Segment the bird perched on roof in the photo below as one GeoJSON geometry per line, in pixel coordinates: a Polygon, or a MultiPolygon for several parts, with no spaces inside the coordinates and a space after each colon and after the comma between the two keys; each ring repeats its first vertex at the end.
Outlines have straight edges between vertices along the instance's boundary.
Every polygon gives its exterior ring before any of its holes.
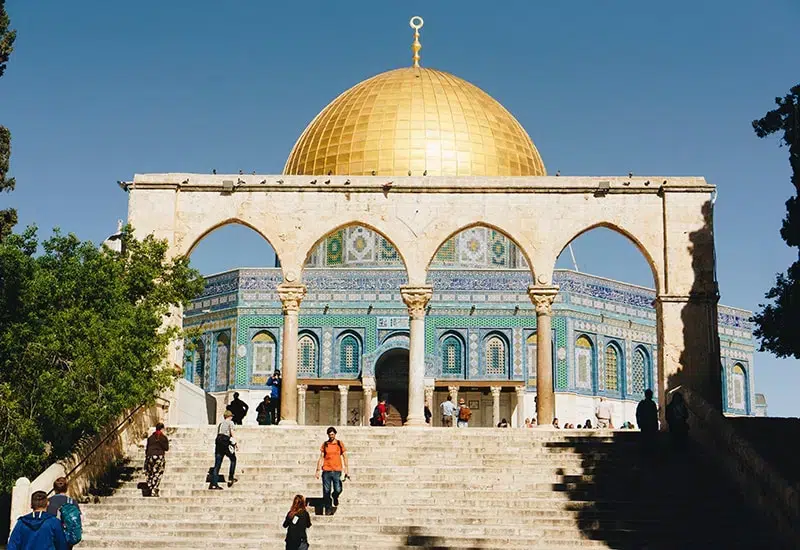
{"type": "Polygon", "coordinates": [[[394,181],[390,181],[385,183],[384,183],[382,187],[383,191],[387,192],[388,191],[392,188],[393,182],[394,181]]]}

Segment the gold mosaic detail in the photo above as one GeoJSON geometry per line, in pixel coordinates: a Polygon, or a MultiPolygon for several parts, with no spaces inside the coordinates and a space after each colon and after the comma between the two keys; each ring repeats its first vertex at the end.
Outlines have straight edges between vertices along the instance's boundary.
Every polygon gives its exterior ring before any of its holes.
{"type": "Polygon", "coordinates": [[[452,176],[534,176],[547,175],[542,159],[528,135],[516,119],[496,100],[472,84],[443,71],[417,67],[407,67],[386,72],[366,80],[343,93],[325,108],[306,128],[290,154],[284,169],[284,174],[307,175],[369,175],[396,176],[411,175],[452,176]]]}

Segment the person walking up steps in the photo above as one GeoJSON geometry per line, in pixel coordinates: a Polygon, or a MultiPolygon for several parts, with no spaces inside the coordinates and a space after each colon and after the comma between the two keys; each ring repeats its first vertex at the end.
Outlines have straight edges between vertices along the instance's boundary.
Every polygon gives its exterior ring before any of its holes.
{"type": "Polygon", "coordinates": [[[282,526],[287,529],[287,534],[285,539],[286,545],[286,550],[308,550],[309,546],[307,538],[306,529],[312,526],[310,516],[306,509],[306,505],[305,498],[301,495],[295,495],[292,505],[282,526]]]}
{"type": "Polygon", "coordinates": [[[209,488],[211,490],[222,490],[218,483],[219,479],[219,473],[224,457],[228,457],[230,462],[228,487],[232,486],[236,480],[234,476],[237,462],[235,451],[237,446],[236,442],[234,438],[232,416],[231,411],[227,410],[224,413],[224,420],[217,426],[217,434],[215,440],[215,463],[212,471],[209,488]]]}
{"type": "Polygon", "coordinates": [[[342,474],[348,479],[348,462],[343,443],[336,438],[337,430],[333,427],[328,427],[327,432],[328,440],[323,443],[320,449],[321,453],[316,466],[315,478],[319,479],[321,472],[323,491],[323,505],[325,509],[325,515],[332,515],[334,508],[338,507],[338,500],[342,490],[342,474]]]}
{"type": "Polygon", "coordinates": [[[36,491],[31,496],[31,513],[19,518],[12,532],[6,550],[67,550],[68,546],[61,523],[56,516],[45,512],[48,504],[47,494],[43,491],[36,491]]]}
{"type": "Polygon", "coordinates": [[[158,497],[160,484],[165,468],[165,454],[169,449],[169,441],[167,437],[163,432],[164,428],[164,424],[160,422],[156,424],[154,433],[148,437],[146,447],[146,455],[144,467],[146,475],[146,482],[149,495],[144,496],[158,497]]]}
{"type": "Polygon", "coordinates": [[[442,414],[442,425],[445,427],[452,427],[454,414],[457,411],[457,407],[453,404],[452,400],[452,396],[448,395],[446,400],[440,405],[442,414]]]}
{"type": "Polygon", "coordinates": [[[60,519],[61,523],[67,543],[67,548],[70,549],[82,540],[82,521],[80,509],[78,505],[72,498],[67,495],[68,487],[68,480],[64,477],[57,477],[53,484],[53,491],[55,494],[49,498],[46,511],[60,519]]]}
{"type": "Polygon", "coordinates": [[[457,420],[457,428],[467,428],[469,421],[471,418],[472,412],[466,404],[465,400],[462,397],[459,401],[459,404],[457,420]]]}

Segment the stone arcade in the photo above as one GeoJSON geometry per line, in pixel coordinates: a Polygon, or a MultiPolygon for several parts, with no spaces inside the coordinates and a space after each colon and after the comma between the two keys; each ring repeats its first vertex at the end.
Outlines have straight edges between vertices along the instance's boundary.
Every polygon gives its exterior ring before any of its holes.
{"type": "Polygon", "coordinates": [[[753,345],[748,311],[717,307],[712,216],[714,187],[700,177],[547,177],[542,159],[525,130],[503,106],[475,86],[448,73],[419,66],[421,20],[416,19],[413,66],[381,73],[344,92],[314,118],[292,149],[282,175],[138,174],[124,186],[129,193],[129,220],[139,233],[166,239],[173,255],[189,254],[205,235],[227,224],[242,224],[258,232],[275,250],[278,268],[236,270],[207,278],[206,293],[171,321],[200,328],[204,334],[188,357],[179,345],[172,360],[185,366],[186,378],[218,396],[221,408],[234,388],[255,404],[266,393],[266,376],[277,366],[283,372],[282,423],[360,424],[370,413],[378,393],[387,394],[407,425],[423,425],[423,404],[434,409],[446,394],[465,397],[476,409],[475,423],[488,427],[504,416],[517,425],[529,416],[548,426],[555,416],[577,424],[592,416],[595,395],[615,400],[615,422],[632,421],[632,406],[651,384],[663,404],[666,391],[686,384],[714,405],[734,414],[754,414],[753,345]],[[574,238],[601,226],[625,235],[645,257],[653,274],[653,291],[573,272],[555,271],[556,258],[574,238]]]}

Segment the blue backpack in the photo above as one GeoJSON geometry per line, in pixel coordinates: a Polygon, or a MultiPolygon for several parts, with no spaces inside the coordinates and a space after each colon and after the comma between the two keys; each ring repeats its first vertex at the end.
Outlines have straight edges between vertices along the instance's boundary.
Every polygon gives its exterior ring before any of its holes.
{"type": "Polygon", "coordinates": [[[81,513],[79,508],[75,503],[72,498],[68,498],[66,503],[61,506],[59,510],[59,518],[61,521],[67,543],[71,546],[75,545],[81,542],[82,538],[82,528],[81,513]]]}

